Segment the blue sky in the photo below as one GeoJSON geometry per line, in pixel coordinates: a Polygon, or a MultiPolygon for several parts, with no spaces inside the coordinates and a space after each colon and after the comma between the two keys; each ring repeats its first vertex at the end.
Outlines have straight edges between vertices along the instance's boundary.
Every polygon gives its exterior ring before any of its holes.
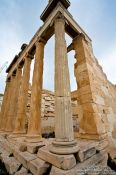
{"type": "MultiPolygon", "coordinates": [[[[94,55],[98,58],[99,62],[102,66],[104,71],[107,75],[108,79],[113,83],[116,84],[116,24],[116,0],[71,0],[71,6],[69,10],[77,22],[86,32],[91,38],[93,42],[94,55]]],[[[0,0],[0,68],[4,63],[6,61],[11,62],[14,57],[20,50],[22,43],[28,43],[34,34],[37,30],[42,24],[42,22],[39,17],[49,0],[0,0]]],[[[44,77],[44,82],[43,87],[47,89],[53,90],[54,84],[54,37],[47,43],[45,50],[44,77]]],[[[73,66],[74,62],[74,52],[68,54],[69,66],[70,70],[71,86],[72,90],[76,89],[76,84],[75,82],[73,66]]],[[[4,69],[0,75],[0,93],[3,92],[6,78],[5,70],[4,69]]],[[[69,44],[71,40],[67,36],[67,43],[69,44]]],[[[33,71],[33,63],[31,68],[33,71]]],[[[31,75],[30,82],[32,77],[32,70],[31,75]]]]}

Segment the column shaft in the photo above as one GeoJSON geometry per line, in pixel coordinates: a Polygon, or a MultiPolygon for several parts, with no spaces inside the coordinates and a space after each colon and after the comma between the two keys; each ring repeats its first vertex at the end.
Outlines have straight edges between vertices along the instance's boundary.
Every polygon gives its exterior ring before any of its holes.
{"type": "Polygon", "coordinates": [[[5,88],[3,100],[1,110],[0,123],[0,129],[3,129],[4,128],[3,125],[5,119],[5,115],[3,114],[5,114],[5,110],[7,105],[8,95],[10,84],[10,80],[7,80],[6,83],[6,87],[5,88]]]}
{"type": "Polygon", "coordinates": [[[23,74],[21,82],[20,93],[19,91],[18,106],[17,113],[15,123],[15,128],[13,133],[14,133],[17,134],[15,133],[20,134],[25,133],[25,128],[26,112],[27,103],[28,95],[29,86],[30,72],[31,59],[30,55],[27,55],[25,58],[24,68],[23,70],[23,74]]]}
{"type": "Polygon", "coordinates": [[[56,141],[53,141],[52,146],[50,149],[51,152],[57,154],[70,154],[78,152],[79,149],[75,140],[74,139],[73,127],[72,112],[71,99],[69,74],[68,63],[67,52],[67,48],[65,38],[65,21],[63,17],[61,16],[55,20],[55,131],[56,141]]]}
{"type": "MultiPolygon", "coordinates": [[[[14,125],[16,124],[15,123],[17,114],[18,104],[19,95],[21,84],[22,72],[22,68],[20,67],[17,68],[16,79],[16,83],[15,90],[16,88],[15,93],[15,102],[13,114],[14,114],[14,125]]],[[[15,126],[14,126],[13,128],[13,132],[15,128],[15,126]]]]}
{"type": "Polygon", "coordinates": [[[39,41],[36,43],[36,47],[35,62],[33,76],[32,87],[31,104],[31,110],[28,127],[28,136],[41,136],[41,101],[42,91],[43,75],[43,66],[44,50],[44,43],[39,41]]]}
{"type": "Polygon", "coordinates": [[[71,99],[70,88],[69,71],[68,67],[67,50],[65,38],[65,23],[64,19],[60,18],[61,19],[56,19],[55,24],[55,104],[56,102],[55,108],[56,112],[55,113],[55,129],[56,141],[72,141],[74,140],[73,131],[73,125],[71,107],[71,99]]]}
{"type": "Polygon", "coordinates": [[[9,100],[9,110],[8,111],[6,124],[5,131],[12,132],[13,128],[14,114],[13,116],[15,101],[15,89],[16,79],[16,75],[13,74],[11,79],[12,79],[11,89],[10,92],[9,96],[10,96],[8,100],[9,100]]]}

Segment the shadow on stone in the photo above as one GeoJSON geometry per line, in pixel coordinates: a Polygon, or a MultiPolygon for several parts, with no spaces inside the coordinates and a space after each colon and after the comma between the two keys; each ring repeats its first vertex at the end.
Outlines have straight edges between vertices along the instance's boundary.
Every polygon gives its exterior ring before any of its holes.
{"type": "Polygon", "coordinates": [[[14,157],[13,153],[12,153],[8,156],[10,157],[14,157]]]}
{"type": "Polygon", "coordinates": [[[17,171],[20,171],[22,167],[22,164],[21,164],[18,169],[17,171]]]}
{"type": "Polygon", "coordinates": [[[108,154],[108,159],[107,164],[110,168],[116,172],[116,159],[112,159],[109,153],[108,154]]]}
{"type": "Polygon", "coordinates": [[[9,175],[9,174],[6,169],[4,164],[0,161],[0,175],[9,175]]]}
{"type": "Polygon", "coordinates": [[[49,175],[51,171],[52,165],[50,165],[50,166],[47,170],[43,175],[49,175]]]}
{"type": "Polygon", "coordinates": [[[55,133],[53,132],[49,133],[44,133],[43,132],[42,137],[47,139],[48,138],[55,138],[55,133]]]}

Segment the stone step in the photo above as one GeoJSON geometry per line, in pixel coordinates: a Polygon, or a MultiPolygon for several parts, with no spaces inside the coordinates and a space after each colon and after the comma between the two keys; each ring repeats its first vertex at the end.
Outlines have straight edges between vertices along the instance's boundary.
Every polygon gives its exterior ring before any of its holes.
{"type": "Polygon", "coordinates": [[[34,160],[33,160],[28,163],[28,167],[31,172],[35,175],[42,175],[48,172],[49,168],[50,168],[50,164],[38,158],[34,160]]]}
{"type": "Polygon", "coordinates": [[[11,152],[13,151],[11,150],[9,142],[5,139],[2,141],[2,146],[6,151],[11,152]]]}
{"type": "Polygon", "coordinates": [[[38,149],[39,149],[44,146],[45,146],[45,143],[43,142],[39,142],[41,143],[31,143],[27,144],[27,151],[32,154],[33,154],[37,153],[38,149]]]}
{"type": "Polygon", "coordinates": [[[17,161],[14,157],[11,157],[7,159],[4,161],[5,166],[7,170],[7,173],[8,171],[10,175],[11,173],[11,175],[15,173],[15,171],[16,173],[18,169],[21,165],[21,163],[17,161]]]}
{"type": "Polygon", "coordinates": [[[14,157],[10,157],[10,153],[5,150],[1,152],[3,153],[0,155],[0,159],[4,164],[6,168],[7,172],[9,172],[9,174],[14,174],[18,169],[21,165],[21,163],[17,161],[14,157]]]}
{"type": "Polygon", "coordinates": [[[111,158],[112,159],[116,159],[116,148],[108,148],[108,152],[111,158]]]}
{"type": "MultiPolygon", "coordinates": [[[[92,173],[92,170],[98,166],[99,167],[102,163],[106,157],[106,153],[105,155],[103,151],[102,153],[99,153],[95,155],[81,163],[78,163],[75,167],[70,170],[62,170],[54,166],[53,165],[50,173],[50,175],[90,175],[90,174],[88,174],[91,170],[92,173]]],[[[102,169],[100,169],[99,172],[100,173],[102,169]]],[[[92,175],[94,175],[94,171],[93,174],[91,174],[92,175]]],[[[106,161],[107,163],[107,160],[106,161]]]]}
{"type": "Polygon", "coordinates": [[[22,163],[23,166],[28,169],[28,162],[33,160],[37,158],[37,156],[26,151],[27,152],[20,152],[19,150],[15,150],[13,154],[14,154],[15,158],[21,163],[22,163]]]}
{"type": "Polygon", "coordinates": [[[4,164],[5,159],[10,158],[8,157],[12,154],[11,153],[6,151],[7,150],[2,150],[2,153],[0,155],[0,159],[4,164]]]}
{"type": "Polygon", "coordinates": [[[96,154],[96,148],[92,146],[88,146],[90,147],[87,147],[83,149],[80,150],[77,154],[77,160],[80,162],[82,162],[96,154]]]}
{"type": "Polygon", "coordinates": [[[28,170],[23,167],[18,171],[13,175],[28,175],[28,170]]]}
{"type": "Polygon", "coordinates": [[[44,147],[39,149],[37,156],[41,159],[47,162],[48,162],[53,165],[64,170],[67,170],[73,168],[76,164],[76,160],[73,154],[69,155],[60,155],[54,154],[49,151],[50,150],[50,146],[46,146],[44,147]]]}

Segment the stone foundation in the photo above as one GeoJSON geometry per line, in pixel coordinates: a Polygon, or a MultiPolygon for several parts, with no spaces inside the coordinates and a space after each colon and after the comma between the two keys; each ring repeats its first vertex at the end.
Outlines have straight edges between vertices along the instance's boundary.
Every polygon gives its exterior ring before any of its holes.
{"type": "Polygon", "coordinates": [[[108,142],[105,140],[101,142],[95,141],[82,140],[78,140],[79,151],[73,155],[74,154],[64,155],[60,155],[54,154],[49,151],[49,148],[53,139],[47,139],[49,140],[44,139],[42,142],[38,143],[33,143],[35,144],[24,142],[25,138],[9,138],[8,136],[7,140],[3,135],[0,135],[0,159],[4,164],[8,173],[12,175],[46,175],[77,175],[84,174],[82,175],[91,174],[97,174],[102,175],[106,173],[109,175],[115,175],[116,173],[107,166],[108,155],[107,152],[109,152],[113,160],[116,156],[116,151],[111,149],[109,151],[108,146],[108,142]]]}

